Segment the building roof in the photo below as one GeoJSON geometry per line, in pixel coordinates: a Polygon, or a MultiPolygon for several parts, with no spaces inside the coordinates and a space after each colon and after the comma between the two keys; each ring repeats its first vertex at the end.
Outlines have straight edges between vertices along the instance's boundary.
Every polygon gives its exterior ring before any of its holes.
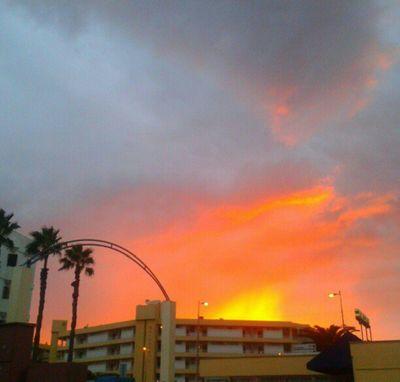
{"type": "MultiPolygon", "coordinates": [[[[258,327],[263,328],[268,327],[275,328],[279,328],[283,327],[288,328],[305,328],[309,325],[285,321],[276,321],[242,320],[209,319],[203,319],[199,321],[199,326],[232,327],[258,327]]],[[[135,320],[131,320],[127,321],[117,322],[93,326],[87,326],[76,330],[76,334],[86,334],[125,328],[133,327],[137,324],[135,320]]],[[[197,319],[183,318],[176,318],[176,325],[197,325],[197,319]]],[[[67,336],[69,332],[68,330],[60,336],[67,336]]]]}

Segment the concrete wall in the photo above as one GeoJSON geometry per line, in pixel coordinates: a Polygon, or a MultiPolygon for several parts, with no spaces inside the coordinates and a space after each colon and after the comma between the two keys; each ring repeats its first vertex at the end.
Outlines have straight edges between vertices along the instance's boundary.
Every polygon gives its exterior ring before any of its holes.
{"type": "Polygon", "coordinates": [[[217,328],[209,327],[207,333],[209,337],[237,338],[239,338],[243,336],[243,332],[241,328],[230,329],[224,328],[217,328]]]}
{"type": "Polygon", "coordinates": [[[90,343],[95,343],[108,341],[108,332],[99,332],[101,333],[96,333],[90,334],[89,333],[87,342],[90,343]]]}
{"type": "Polygon", "coordinates": [[[281,344],[266,344],[268,345],[264,345],[264,354],[269,355],[276,355],[279,353],[283,353],[284,351],[284,346],[281,344]]]}
{"type": "Polygon", "coordinates": [[[183,358],[179,358],[181,359],[175,359],[175,369],[185,369],[185,359],[183,358]]]}
{"type": "Polygon", "coordinates": [[[283,330],[281,329],[264,329],[263,332],[263,338],[274,339],[282,339],[283,337],[283,330]]]}
{"type": "Polygon", "coordinates": [[[161,382],[173,382],[175,374],[174,359],[175,361],[175,339],[176,317],[176,302],[165,301],[160,304],[161,338],[161,348],[160,376],[161,382]]]}
{"type": "Polygon", "coordinates": [[[29,238],[17,232],[13,232],[10,236],[18,250],[13,253],[17,254],[17,266],[8,266],[7,262],[10,251],[3,246],[0,253],[0,321],[5,314],[6,322],[29,322],[29,316],[31,304],[35,266],[29,268],[20,266],[26,262],[27,258],[24,254],[26,245],[30,242],[29,238]],[[8,299],[2,299],[3,288],[6,282],[10,283],[10,294],[8,299]]]}
{"type": "Polygon", "coordinates": [[[175,332],[176,336],[186,336],[186,327],[184,326],[179,326],[181,327],[176,327],[176,328],[175,332]]]}
{"type": "Polygon", "coordinates": [[[175,346],[175,352],[178,353],[182,353],[186,351],[186,346],[185,342],[180,342],[182,343],[176,343],[175,346]]]}
{"type": "Polygon", "coordinates": [[[306,364],[313,356],[264,356],[262,357],[249,357],[231,358],[209,359],[202,359],[200,362],[200,375],[203,377],[229,377],[252,376],[298,376],[321,375],[321,374],[310,371],[306,368],[306,364]]]}
{"type": "Polygon", "coordinates": [[[107,348],[105,347],[99,347],[97,348],[89,348],[87,349],[86,358],[93,358],[102,357],[107,355],[107,348]]]}
{"type": "Polygon", "coordinates": [[[209,343],[208,346],[208,353],[232,353],[239,354],[243,353],[243,346],[240,344],[227,344],[209,343]]]}
{"type": "Polygon", "coordinates": [[[29,322],[31,301],[33,285],[34,272],[29,268],[19,266],[14,268],[11,281],[11,289],[9,301],[9,306],[7,318],[7,322],[29,322]]]}
{"type": "Polygon", "coordinates": [[[378,342],[357,343],[351,344],[351,353],[353,358],[354,382],[396,382],[400,381],[400,341],[376,341],[378,342]]]}

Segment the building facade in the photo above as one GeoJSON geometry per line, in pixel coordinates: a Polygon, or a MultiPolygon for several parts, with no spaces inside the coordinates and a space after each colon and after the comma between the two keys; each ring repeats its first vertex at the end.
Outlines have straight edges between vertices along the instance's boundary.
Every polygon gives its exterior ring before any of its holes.
{"type": "Polygon", "coordinates": [[[315,356],[305,355],[271,356],[263,356],[256,358],[243,357],[237,358],[211,359],[202,359],[200,365],[200,376],[204,378],[206,382],[310,382],[345,382],[350,380],[356,382],[400,382],[400,341],[395,339],[390,341],[357,342],[350,343],[350,348],[353,370],[353,376],[335,375],[328,375],[315,372],[307,369],[307,363],[315,356]]]}
{"type": "Polygon", "coordinates": [[[200,365],[200,376],[207,382],[346,382],[338,377],[326,375],[308,370],[306,365],[315,355],[303,355],[287,354],[280,356],[273,355],[256,357],[225,358],[223,359],[202,359],[200,365]]]}
{"type": "MultiPolygon", "coordinates": [[[[258,357],[266,355],[311,354],[315,353],[315,345],[302,334],[307,325],[288,322],[264,321],[247,321],[216,319],[177,319],[171,324],[171,316],[164,320],[154,319],[157,315],[152,312],[152,303],[138,307],[135,320],[78,329],[75,344],[74,361],[86,363],[92,372],[116,372],[127,375],[134,375],[137,382],[155,382],[153,380],[185,382],[195,381],[199,359],[239,357],[258,357]],[[163,378],[163,371],[166,375],[172,371],[165,371],[168,366],[162,364],[167,357],[160,354],[173,354],[173,379],[163,378]],[[166,327],[170,322],[171,328],[166,327]],[[170,346],[169,351],[165,346],[170,346]]],[[[66,360],[68,339],[67,321],[53,321],[50,361],[53,362],[66,360]]]]}
{"type": "Polygon", "coordinates": [[[26,245],[30,242],[29,238],[17,232],[13,232],[10,237],[14,242],[16,249],[15,251],[10,251],[4,247],[0,247],[0,291],[1,295],[0,302],[0,322],[29,322],[29,317],[33,287],[35,266],[29,268],[23,265],[27,259],[24,253],[26,245]]]}

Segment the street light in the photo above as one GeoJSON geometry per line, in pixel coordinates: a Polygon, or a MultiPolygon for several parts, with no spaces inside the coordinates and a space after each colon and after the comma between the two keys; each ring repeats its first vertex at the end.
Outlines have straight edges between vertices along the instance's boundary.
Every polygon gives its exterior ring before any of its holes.
{"type": "Polygon", "coordinates": [[[206,301],[198,301],[197,308],[197,316],[196,335],[196,379],[195,377],[196,382],[200,381],[199,380],[199,351],[200,343],[199,345],[200,339],[200,310],[201,306],[207,307],[210,304],[206,301]]]}
{"type": "Polygon", "coordinates": [[[144,382],[146,379],[145,369],[146,365],[146,353],[148,352],[148,348],[145,346],[143,346],[142,349],[143,354],[142,361],[142,382],[144,382]]]}
{"type": "Polygon", "coordinates": [[[328,294],[328,295],[329,298],[333,298],[337,296],[339,296],[340,301],[341,317],[342,321],[342,325],[343,329],[345,326],[344,317],[343,306],[342,295],[340,290],[337,292],[332,292],[328,294]]]}

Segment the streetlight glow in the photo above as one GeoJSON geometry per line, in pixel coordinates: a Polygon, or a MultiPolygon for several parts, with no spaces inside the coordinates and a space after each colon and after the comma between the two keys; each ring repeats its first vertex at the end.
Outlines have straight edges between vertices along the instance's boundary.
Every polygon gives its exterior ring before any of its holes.
{"type": "Polygon", "coordinates": [[[207,307],[210,304],[206,301],[202,301],[198,300],[197,309],[197,315],[196,336],[196,369],[195,382],[199,382],[199,369],[200,349],[200,319],[202,318],[200,315],[200,310],[201,306],[207,307]]]}
{"type": "Polygon", "coordinates": [[[335,296],[339,296],[340,303],[340,307],[342,323],[342,326],[344,329],[345,325],[344,318],[343,307],[342,294],[340,290],[337,292],[330,292],[328,295],[329,298],[334,298],[335,296]]]}

